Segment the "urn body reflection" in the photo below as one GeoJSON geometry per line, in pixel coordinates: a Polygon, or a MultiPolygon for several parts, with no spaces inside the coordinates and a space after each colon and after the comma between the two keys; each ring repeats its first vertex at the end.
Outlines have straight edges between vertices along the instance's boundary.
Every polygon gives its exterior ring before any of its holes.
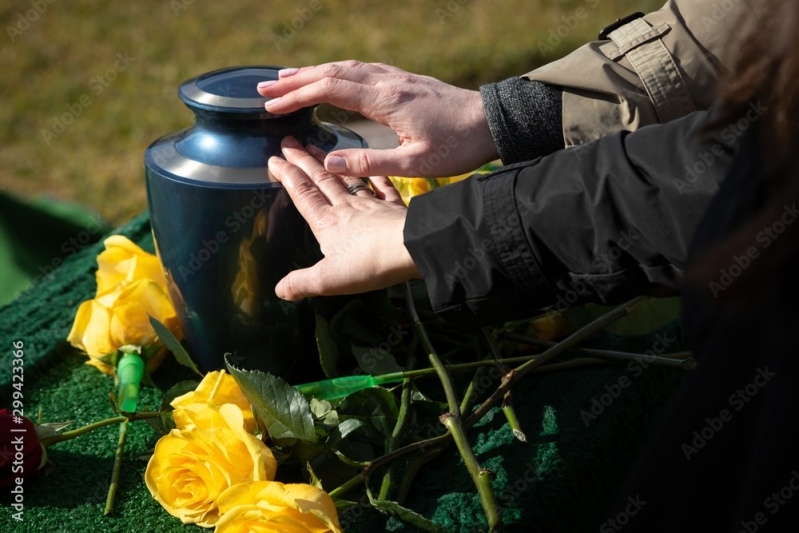
{"type": "Polygon", "coordinates": [[[161,138],[148,147],[145,156],[148,201],[157,253],[165,270],[170,296],[175,306],[190,352],[205,371],[224,367],[223,353],[230,352],[236,366],[265,370],[280,375],[286,374],[300,353],[315,351],[313,311],[306,302],[290,303],[278,299],[273,290],[277,282],[291,270],[309,266],[321,258],[317,242],[282,185],[269,176],[267,165],[269,157],[280,154],[280,140],[290,134],[305,144],[313,144],[326,151],[367,146],[361,137],[345,128],[319,122],[312,107],[278,117],[264,111],[265,100],[256,91],[257,82],[277,78],[277,67],[238,67],[211,72],[185,82],[179,88],[179,96],[196,115],[194,126],[161,138]]]}

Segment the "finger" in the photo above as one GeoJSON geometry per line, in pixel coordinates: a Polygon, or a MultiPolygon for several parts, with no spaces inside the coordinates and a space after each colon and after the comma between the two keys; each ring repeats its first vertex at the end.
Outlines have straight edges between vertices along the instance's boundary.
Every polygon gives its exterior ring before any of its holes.
{"type": "Polygon", "coordinates": [[[328,153],[312,144],[309,144],[305,146],[306,151],[314,157],[318,161],[323,164],[328,153]]]}
{"type": "Polygon", "coordinates": [[[377,198],[383,200],[401,205],[405,205],[399,192],[388,177],[384,176],[374,176],[369,178],[377,198]]]}
{"type": "Polygon", "coordinates": [[[268,164],[269,170],[276,179],[281,182],[291,197],[300,214],[306,219],[313,230],[315,221],[332,205],[308,176],[298,167],[278,157],[270,157],[268,164]]]}
{"type": "Polygon", "coordinates": [[[285,94],[281,97],[273,98],[265,103],[265,108],[268,112],[278,114],[286,114],[302,108],[324,103],[328,103],[347,110],[361,112],[377,97],[377,91],[373,86],[335,78],[325,78],[298,88],[285,94]]]}
{"type": "Polygon", "coordinates": [[[285,69],[291,73],[285,76],[280,70],[280,77],[272,83],[264,82],[258,85],[258,92],[266,97],[272,97],[281,96],[287,93],[325,78],[334,78],[372,85],[377,81],[373,75],[387,74],[389,71],[375,64],[365,63],[354,60],[333,62],[311,67],[306,67],[298,69],[285,69]]]}
{"type": "Polygon", "coordinates": [[[281,143],[281,148],[286,159],[290,163],[295,165],[307,175],[324,195],[329,199],[331,204],[346,200],[349,195],[347,191],[346,186],[341,178],[326,171],[323,165],[313,156],[303,149],[300,143],[293,137],[285,137],[281,143]]]}
{"type": "Polygon", "coordinates": [[[325,168],[331,173],[359,176],[393,175],[404,176],[424,176],[420,169],[422,161],[420,149],[404,145],[394,149],[386,150],[364,149],[351,149],[330,152],[325,161],[325,168]]]}
{"type": "Polygon", "coordinates": [[[296,301],[308,297],[318,296],[323,294],[324,275],[320,275],[320,264],[324,259],[312,267],[304,269],[294,270],[278,282],[275,288],[275,292],[278,297],[284,300],[291,301],[296,301]]]}
{"type": "Polygon", "coordinates": [[[369,64],[380,68],[386,71],[393,73],[407,73],[407,71],[393,65],[378,62],[369,64]]]}
{"type": "Polygon", "coordinates": [[[355,196],[366,197],[370,197],[374,198],[375,194],[372,190],[364,180],[360,178],[350,177],[344,177],[343,180],[347,189],[349,194],[353,194],[350,191],[350,187],[358,187],[354,195],[355,196]]]}

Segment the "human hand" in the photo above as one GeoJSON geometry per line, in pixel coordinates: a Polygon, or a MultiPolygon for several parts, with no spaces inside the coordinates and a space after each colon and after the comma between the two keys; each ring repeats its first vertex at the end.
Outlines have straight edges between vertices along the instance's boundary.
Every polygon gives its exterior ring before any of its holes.
{"type": "Polygon", "coordinates": [[[279,80],[259,83],[258,90],[261,95],[273,99],[265,104],[270,113],[283,114],[321,103],[328,103],[358,113],[392,128],[399,135],[399,148],[390,150],[354,149],[333,151],[324,159],[327,171],[340,175],[361,176],[387,175],[436,177],[467,173],[499,157],[487,121],[479,92],[454,87],[431,77],[412,74],[390,65],[345,61],[298,69],[281,69],[279,80]]]}
{"type": "Polygon", "coordinates": [[[348,185],[363,183],[360,178],[339,177],[326,171],[321,162],[326,154],[317,148],[309,146],[307,152],[293,136],[283,139],[281,147],[286,160],[276,157],[269,158],[269,172],[282,183],[319,242],[324,258],[312,267],[293,271],[277,283],[275,291],[278,297],[291,301],[318,295],[352,294],[385,288],[409,279],[421,276],[403,243],[403,230],[407,208],[387,177],[370,178],[376,195],[365,189],[353,195],[346,190],[348,185]]]}

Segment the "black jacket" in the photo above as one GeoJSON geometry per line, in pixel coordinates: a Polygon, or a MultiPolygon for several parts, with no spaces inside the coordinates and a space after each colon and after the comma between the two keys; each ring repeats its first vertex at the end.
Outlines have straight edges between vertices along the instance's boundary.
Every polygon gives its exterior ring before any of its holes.
{"type": "Polygon", "coordinates": [[[639,294],[662,296],[678,294],[692,235],[719,186],[739,146],[741,132],[735,126],[704,132],[714,112],[705,110],[664,125],[649,126],[632,133],[622,132],[579,147],[563,150],[534,161],[510,165],[492,174],[472,178],[412,199],[404,230],[405,244],[425,279],[434,309],[447,318],[480,323],[495,322],[533,315],[563,303],[573,305],[589,301],[614,305],[639,294]]]}
{"type": "Polygon", "coordinates": [[[765,273],[770,279],[754,296],[720,305],[715,297],[732,287],[742,272],[771,253],[775,239],[799,239],[799,198],[785,198],[785,206],[752,240],[730,255],[729,264],[709,284],[681,283],[686,267],[758,214],[772,192],[751,126],[763,109],[753,104],[747,119],[702,134],[711,113],[698,113],[671,123],[605,138],[583,148],[567,150],[533,162],[518,164],[489,176],[442,188],[412,201],[405,230],[406,245],[425,276],[435,309],[446,315],[483,323],[527,316],[554,304],[569,290],[583,300],[616,303],[638,294],[683,294],[683,327],[700,366],[690,374],[631,474],[600,532],[632,531],[653,532],[695,531],[712,532],[795,531],[799,520],[799,352],[795,333],[799,327],[799,258],[795,253],[778,269],[765,273]]]}

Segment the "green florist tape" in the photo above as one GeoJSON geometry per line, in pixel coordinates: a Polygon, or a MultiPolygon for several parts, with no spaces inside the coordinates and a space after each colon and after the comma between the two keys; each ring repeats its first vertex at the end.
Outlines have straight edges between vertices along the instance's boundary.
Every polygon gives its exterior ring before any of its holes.
{"type": "Polygon", "coordinates": [[[403,371],[394,373],[377,376],[363,375],[349,376],[294,386],[297,390],[307,397],[314,397],[318,399],[331,400],[342,398],[354,392],[365,389],[389,383],[395,383],[403,380],[404,376],[403,371]]]}
{"type": "Polygon", "coordinates": [[[122,399],[119,409],[124,412],[136,412],[139,397],[140,383],[143,377],[145,365],[144,361],[139,355],[133,354],[127,354],[122,357],[117,366],[117,375],[119,379],[119,387],[117,397],[122,399]]]}

